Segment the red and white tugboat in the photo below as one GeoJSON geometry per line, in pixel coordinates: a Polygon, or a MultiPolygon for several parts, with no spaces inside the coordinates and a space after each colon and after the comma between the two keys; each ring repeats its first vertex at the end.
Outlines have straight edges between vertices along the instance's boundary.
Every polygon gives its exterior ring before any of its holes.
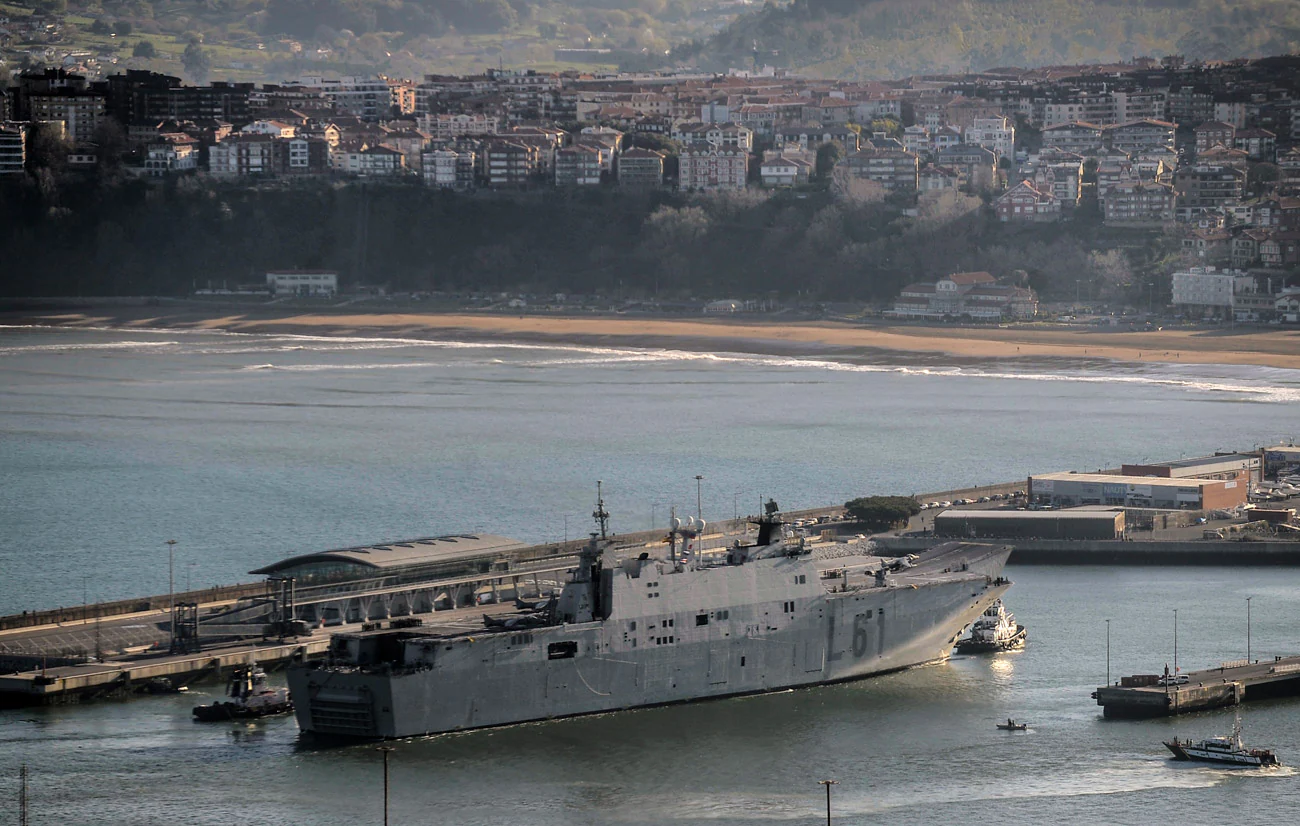
{"type": "Polygon", "coordinates": [[[1235,718],[1233,733],[1229,736],[1215,737],[1196,742],[1176,739],[1163,743],[1173,754],[1173,759],[1183,761],[1191,760],[1211,762],[1233,766],[1252,767],[1269,767],[1281,765],[1275,754],[1269,749],[1248,749],[1242,744],[1240,717],[1235,718]]]}
{"type": "Polygon", "coordinates": [[[288,689],[269,685],[265,672],[255,664],[235,669],[230,678],[227,688],[227,699],[215,701],[210,705],[195,706],[192,712],[195,719],[202,722],[214,722],[262,717],[292,711],[293,707],[288,689]]]}

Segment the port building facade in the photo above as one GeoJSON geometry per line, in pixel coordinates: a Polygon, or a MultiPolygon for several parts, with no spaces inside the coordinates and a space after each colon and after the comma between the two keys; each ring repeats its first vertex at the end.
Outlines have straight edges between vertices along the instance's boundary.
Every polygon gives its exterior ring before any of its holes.
{"type": "Polygon", "coordinates": [[[1101,505],[1143,508],[1204,510],[1234,508],[1246,503],[1249,485],[1235,480],[1217,479],[1144,477],[1102,474],[1083,474],[1065,472],[1031,476],[1028,480],[1028,497],[1030,502],[1041,506],[1048,505],[1056,508],[1101,505]]]}

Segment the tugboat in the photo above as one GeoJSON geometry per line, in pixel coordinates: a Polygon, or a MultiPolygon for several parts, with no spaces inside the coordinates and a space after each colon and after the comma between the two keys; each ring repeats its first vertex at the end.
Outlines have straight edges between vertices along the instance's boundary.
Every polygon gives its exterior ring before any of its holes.
{"type": "Polygon", "coordinates": [[[1027,639],[1027,632],[1024,626],[1016,624],[1014,615],[1006,610],[1001,600],[997,600],[973,623],[970,636],[957,642],[955,648],[958,653],[980,653],[1015,650],[1023,647],[1027,639]]]}
{"type": "Polygon", "coordinates": [[[1211,738],[1197,742],[1175,739],[1163,743],[1173,754],[1173,760],[1186,761],[1190,760],[1211,762],[1233,766],[1256,767],[1273,767],[1281,765],[1275,754],[1269,749],[1248,749],[1242,744],[1240,717],[1236,716],[1232,735],[1211,738]]]}
{"type": "Polygon", "coordinates": [[[195,719],[201,722],[214,722],[255,718],[292,711],[293,707],[287,688],[269,686],[264,670],[255,665],[236,668],[230,678],[226,692],[229,699],[215,701],[210,705],[201,705],[193,708],[192,713],[195,719]]]}

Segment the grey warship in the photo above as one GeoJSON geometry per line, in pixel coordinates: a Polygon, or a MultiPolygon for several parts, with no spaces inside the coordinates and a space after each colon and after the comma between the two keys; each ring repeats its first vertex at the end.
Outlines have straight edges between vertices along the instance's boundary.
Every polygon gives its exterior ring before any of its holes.
{"type": "Polygon", "coordinates": [[[390,739],[789,689],[857,679],[947,658],[960,633],[1011,586],[1001,575],[1010,547],[952,541],[900,560],[872,556],[868,545],[813,541],[786,529],[775,502],[769,500],[756,524],[757,538],[710,551],[702,550],[703,524],[685,528],[675,519],[665,544],[626,546],[605,538],[607,514],[600,502],[594,515],[602,528],[585,547],[562,590],[539,611],[485,620],[476,627],[390,629],[333,635],[328,662],[298,665],[287,672],[300,730],[324,737],[390,739]]]}

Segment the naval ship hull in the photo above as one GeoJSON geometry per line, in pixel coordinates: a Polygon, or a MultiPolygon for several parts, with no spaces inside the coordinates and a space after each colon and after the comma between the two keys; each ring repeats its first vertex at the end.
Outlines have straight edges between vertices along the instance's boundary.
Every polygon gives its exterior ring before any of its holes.
{"type": "Polygon", "coordinates": [[[382,638],[353,636],[355,667],[294,667],[288,675],[301,730],[321,735],[367,738],[397,738],[813,686],[862,678],[948,658],[959,634],[1010,587],[1001,576],[1010,548],[953,543],[960,550],[926,554],[931,560],[876,587],[837,586],[821,574],[835,565],[804,558],[766,559],[738,567],[706,569],[676,590],[672,576],[650,568],[629,579],[608,618],[518,631],[390,639],[384,660],[382,638]]]}

